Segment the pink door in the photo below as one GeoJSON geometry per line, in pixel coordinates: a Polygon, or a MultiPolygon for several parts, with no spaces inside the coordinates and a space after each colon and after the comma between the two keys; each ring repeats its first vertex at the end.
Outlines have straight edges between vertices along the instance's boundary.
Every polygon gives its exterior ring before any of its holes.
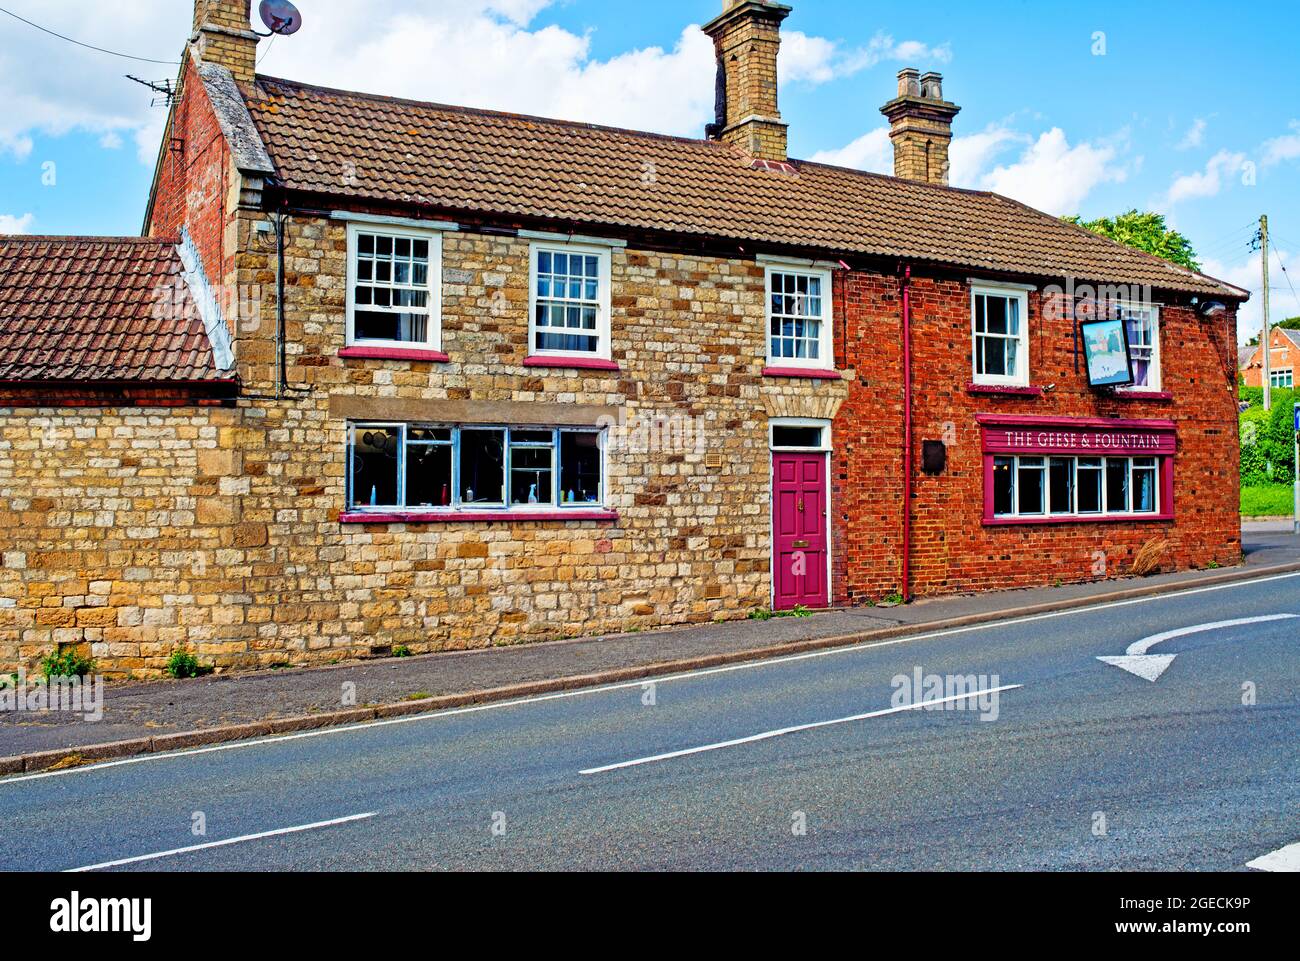
{"type": "Polygon", "coordinates": [[[789,610],[800,605],[815,609],[830,607],[829,589],[827,582],[828,537],[827,526],[827,455],[820,453],[774,453],[773,523],[774,541],[773,573],[775,610],[789,610]]]}

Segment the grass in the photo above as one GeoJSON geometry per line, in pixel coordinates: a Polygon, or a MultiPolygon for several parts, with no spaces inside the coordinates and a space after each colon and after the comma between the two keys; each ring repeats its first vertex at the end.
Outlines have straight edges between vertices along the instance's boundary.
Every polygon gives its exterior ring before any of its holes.
{"type": "Polygon", "coordinates": [[[1291,485],[1276,484],[1264,486],[1243,487],[1241,491],[1241,513],[1245,517],[1292,515],[1294,508],[1294,494],[1291,485]]]}

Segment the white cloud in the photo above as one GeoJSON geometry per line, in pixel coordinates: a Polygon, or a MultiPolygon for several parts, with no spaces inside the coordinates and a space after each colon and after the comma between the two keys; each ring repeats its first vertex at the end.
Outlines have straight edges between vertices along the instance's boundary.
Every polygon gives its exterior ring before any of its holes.
{"type": "Polygon", "coordinates": [[[1271,166],[1282,162],[1300,158],[1300,120],[1293,120],[1289,125],[1293,133],[1285,135],[1266,141],[1263,146],[1262,155],[1262,162],[1264,166],[1271,166]]]}
{"type": "Polygon", "coordinates": [[[28,213],[21,216],[6,215],[0,214],[0,234],[29,234],[35,219],[33,214],[28,213]]]}
{"type": "Polygon", "coordinates": [[[1033,140],[1029,135],[1018,132],[1004,124],[992,124],[976,134],[954,137],[950,149],[950,183],[957,187],[978,187],[984,173],[995,160],[1013,144],[1027,144],[1033,140]]]}
{"type": "MultiPolygon", "coordinates": [[[[693,25],[685,27],[671,48],[651,47],[629,50],[604,59],[592,58],[592,35],[534,23],[541,12],[559,5],[562,0],[466,0],[432,5],[425,0],[392,0],[382,5],[343,0],[315,0],[304,8],[306,23],[298,35],[262,42],[259,72],[347,89],[698,136],[713,113],[715,63],[711,41],[693,25]]],[[[176,67],[126,61],[74,47],[5,17],[0,22],[0,153],[23,159],[33,151],[33,138],[82,131],[98,136],[108,149],[133,140],[143,163],[153,164],[164,118],[163,108],[151,108],[152,93],[122,78],[126,71],[152,81],[175,76],[176,67]]],[[[80,40],[119,51],[166,60],[178,58],[190,30],[190,0],[135,0],[128,4],[107,4],[94,0],[65,0],[57,4],[11,0],[16,13],[80,40]]],[[[821,84],[887,60],[947,62],[950,49],[878,34],[863,48],[847,48],[839,41],[787,30],[781,56],[782,82],[821,84]]]]}
{"type": "Polygon", "coordinates": [[[812,162],[889,174],[893,174],[893,147],[889,137],[888,128],[882,127],[871,131],[841,148],[817,152],[810,158],[812,162]]]}
{"type": "Polygon", "coordinates": [[[980,178],[980,185],[1054,215],[1076,213],[1092,190],[1102,183],[1126,181],[1127,171],[1116,161],[1118,150],[1114,145],[1082,143],[1072,146],[1061,128],[1053,128],[1038,137],[1023,153],[1017,163],[997,167],[980,178]]]}
{"type": "Polygon", "coordinates": [[[1167,210],[1176,204],[1187,199],[1210,197],[1218,195],[1223,188],[1226,178],[1242,169],[1246,162],[1245,154],[1229,152],[1225,150],[1217,153],[1209,160],[1202,171],[1176,176],[1161,204],[1161,209],[1167,210]]]}
{"type": "Polygon", "coordinates": [[[1193,123],[1177,146],[1178,150],[1186,150],[1202,146],[1204,139],[1204,134],[1207,127],[1207,121],[1203,118],[1196,118],[1193,123]]]}

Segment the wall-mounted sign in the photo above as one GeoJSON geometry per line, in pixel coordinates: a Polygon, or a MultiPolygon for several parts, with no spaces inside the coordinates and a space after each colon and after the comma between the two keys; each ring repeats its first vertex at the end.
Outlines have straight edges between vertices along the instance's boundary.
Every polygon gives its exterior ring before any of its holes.
{"type": "Polygon", "coordinates": [[[1114,387],[1132,385],[1134,381],[1133,365],[1125,322],[1121,319],[1108,319],[1084,322],[1079,325],[1089,383],[1093,387],[1114,387]]]}
{"type": "Polygon", "coordinates": [[[1141,429],[1078,429],[1064,423],[1060,426],[989,426],[984,429],[984,449],[987,454],[1012,455],[1073,455],[1089,457],[1114,456],[1173,456],[1177,449],[1176,434],[1171,430],[1141,429]]]}

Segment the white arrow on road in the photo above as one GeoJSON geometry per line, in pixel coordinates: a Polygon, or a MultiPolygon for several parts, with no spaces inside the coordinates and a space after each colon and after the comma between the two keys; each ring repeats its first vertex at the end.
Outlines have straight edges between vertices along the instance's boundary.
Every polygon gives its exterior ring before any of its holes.
{"type": "Polygon", "coordinates": [[[1223,629],[1291,619],[1300,619],[1300,615],[1287,613],[1204,624],[1170,631],[1150,636],[1131,645],[1123,656],[1103,656],[1096,658],[1105,663],[1113,665],[1153,683],[1158,680],[1174,661],[1177,655],[1153,655],[1146,653],[1156,645],[1175,638],[1223,629]]]}

